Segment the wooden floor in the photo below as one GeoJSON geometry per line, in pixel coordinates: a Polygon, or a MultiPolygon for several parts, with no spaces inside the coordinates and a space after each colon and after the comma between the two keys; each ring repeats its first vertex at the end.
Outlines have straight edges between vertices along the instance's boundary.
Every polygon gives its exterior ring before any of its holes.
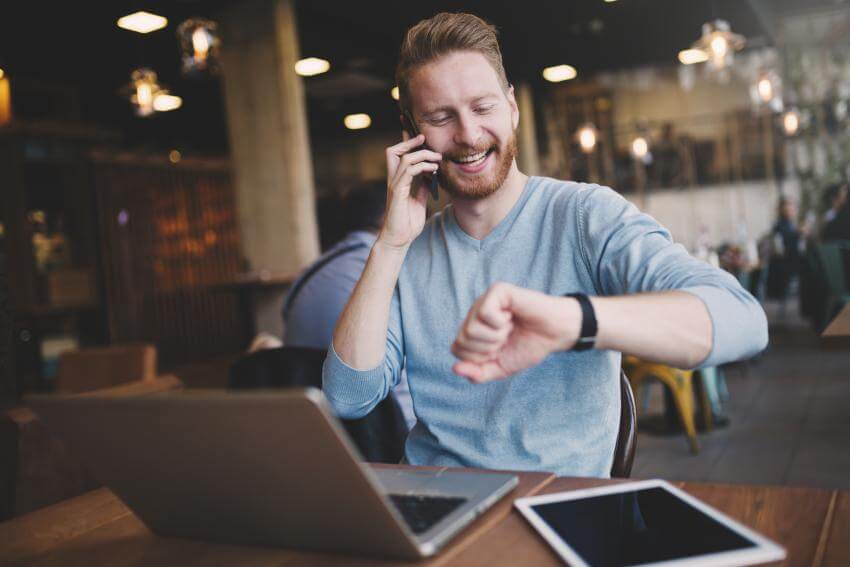
{"type": "MultiPolygon", "coordinates": [[[[698,435],[702,451],[697,455],[690,455],[684,436],[662,436],[639,433],[633,477],[641,478],[662,477],[670,479],[731,483],[746,483],[850,489],[850,350],[826,350],[805,323],[798,319],[792,305],[783,316],[777,306],[768,305],[767,311],[771,322],[771,346],[758,360],[726,370],[730,398],[725,406],[731,421],[727,427],[698,435]]],[[[660,411],[662,403],[661,387],[654,384],[649,393],[649,412],[660,411]]]]}

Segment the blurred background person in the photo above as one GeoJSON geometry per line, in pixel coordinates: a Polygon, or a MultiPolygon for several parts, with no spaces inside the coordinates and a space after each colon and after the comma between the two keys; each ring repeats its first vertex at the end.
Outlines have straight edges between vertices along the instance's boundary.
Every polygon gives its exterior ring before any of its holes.
{"type": "MultiPolygon", "coordinates": [[[[340,217],[344,223],[345,236],[303,271],[294,282],[284,301],[283,311],[284,331],[284,345],[291,346],[327,349],[331,343],[334,328],[338,319],[362,273],[380,227],[386,203],[386,182],[382,179],[357,184],[341,198],[339,206],[342,213],[340,217]]],[[[407,382],[406,372],[402,372],[400,381],[393,391],[409,428],[416,422],[407,382]]]]}
{"type": "Polygon", "coordinates": [[[795,201],[789,197],[781,197],[777,209],[777,219],[771,231],[771,239],[772,247],[767,279],[767,297],[783,300],[796,293],[802,253],[805,249],[805,230],[797,225],[797,209],[795,201]]]}

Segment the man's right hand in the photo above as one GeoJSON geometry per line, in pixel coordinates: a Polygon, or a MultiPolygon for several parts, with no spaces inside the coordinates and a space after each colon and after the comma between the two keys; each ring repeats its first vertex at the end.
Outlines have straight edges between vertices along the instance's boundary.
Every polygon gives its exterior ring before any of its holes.
{"type": "Polygon", "coordinates": [[[394,248],[405,249],[423,230],[427,209],[428,191],[419,175],[423,173],[433,173],[437,171],[439,162],[442,158],[441,154],[427,149],[412,151],[424,143],[425,137],[421,135],[408,139],[405,133],[405,141],[386,149],[388,178],[387,206],[383,225],[377,241],[394,248]]]}

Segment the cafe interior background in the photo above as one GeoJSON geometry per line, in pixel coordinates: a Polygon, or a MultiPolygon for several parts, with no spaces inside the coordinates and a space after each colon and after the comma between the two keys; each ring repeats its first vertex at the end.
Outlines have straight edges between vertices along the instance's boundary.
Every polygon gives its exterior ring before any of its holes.
{"type": "Polygon", "coordinates": [[[90,369],[121,365],[125,375],[134,364],[155,377],[170,377],[186,388],[225,388],[229,369],[260,335],[282,337],[281,302],[295,275],[342,236],[339,197],[359,181],[385,177],[384,149],[401,138],[393,69],[401,37],[410,25],[439,11],[472,11],[498,26],[507,72],[520,104],[519,167],[526,173],[609,185],[661,222],[692,253],[731,272],[762,302],[770,319],[771,345],[755,359],[697,373],[662,367],[632,376],[638,402],[639,434],[633,477],[849,489],[850,476],[850,350],[845,340],[821,335],[850,294],[849,243],[822,237],[832,190],[850,177],[850,2],[839,0],[601,0],[501,2],[337,2],[290,0],[185,0],[95,3],[8,3],[0,20],[0,264],[1,336],[0,521],[89,490],[91,480],[61,460],[74,458],[19,414],[24,394],[92,389],[90,369]],[[791,270],[775,227],[781,196],[796,205],[790,219],[801,240],[799,270],[791,270]],[[141,359],[119,357],[122,347],[148,344],[141,359]],[[61,361],[81,350],[94,354],[77,367],[61,361]]]}

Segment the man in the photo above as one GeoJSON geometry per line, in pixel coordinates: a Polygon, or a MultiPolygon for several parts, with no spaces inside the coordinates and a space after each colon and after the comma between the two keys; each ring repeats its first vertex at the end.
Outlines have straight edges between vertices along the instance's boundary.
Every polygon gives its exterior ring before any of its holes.
{"type": "Polygon", "coordinates": [[[411,28],[403,41],[397,72],[401,108],[415,121],[420,134],[387,149],[388,201],[384,222],[363,273],[337,325],[324,370],[324,391],[340,415],[361,416],[386,395],[397,379],[403,359],[418,420],[406,443],[406,460],[412,464],[552,471],[562,475],[608,476],[611,466],[620,417],[619,369],[622,352],[680,367],[711,366],[760,351],[767,343],[766,318],[758,303],[729,275],[689,256],[681,246],[673,244],[668,232],[613,191],[602,187],[528,176],[517,170],[515,130],[520,119],[513,91],[506,79],[494,28],[469,14],[440,14],[411,28]],[[427,195],[422,175],[436,172],[452,203],[425,223],[427,195]],[[564,297],[579,291],[591,297],[564,297]]]}
{"type": "MultiPolygon", "coordinates": [[[[382,180],[363,183],[353,188],[342,198],[340,206],[346,226],[346,236],[301,273],[293,285],[283,303],[284,345],[326,349],[330,345],[334,327],[363,270],[381,224],[386,202],[386,183],[382,180]]],[[[393,391],[409,428],[416,422],[405,377],[403,372],[401,379],[393,391]]]]}

